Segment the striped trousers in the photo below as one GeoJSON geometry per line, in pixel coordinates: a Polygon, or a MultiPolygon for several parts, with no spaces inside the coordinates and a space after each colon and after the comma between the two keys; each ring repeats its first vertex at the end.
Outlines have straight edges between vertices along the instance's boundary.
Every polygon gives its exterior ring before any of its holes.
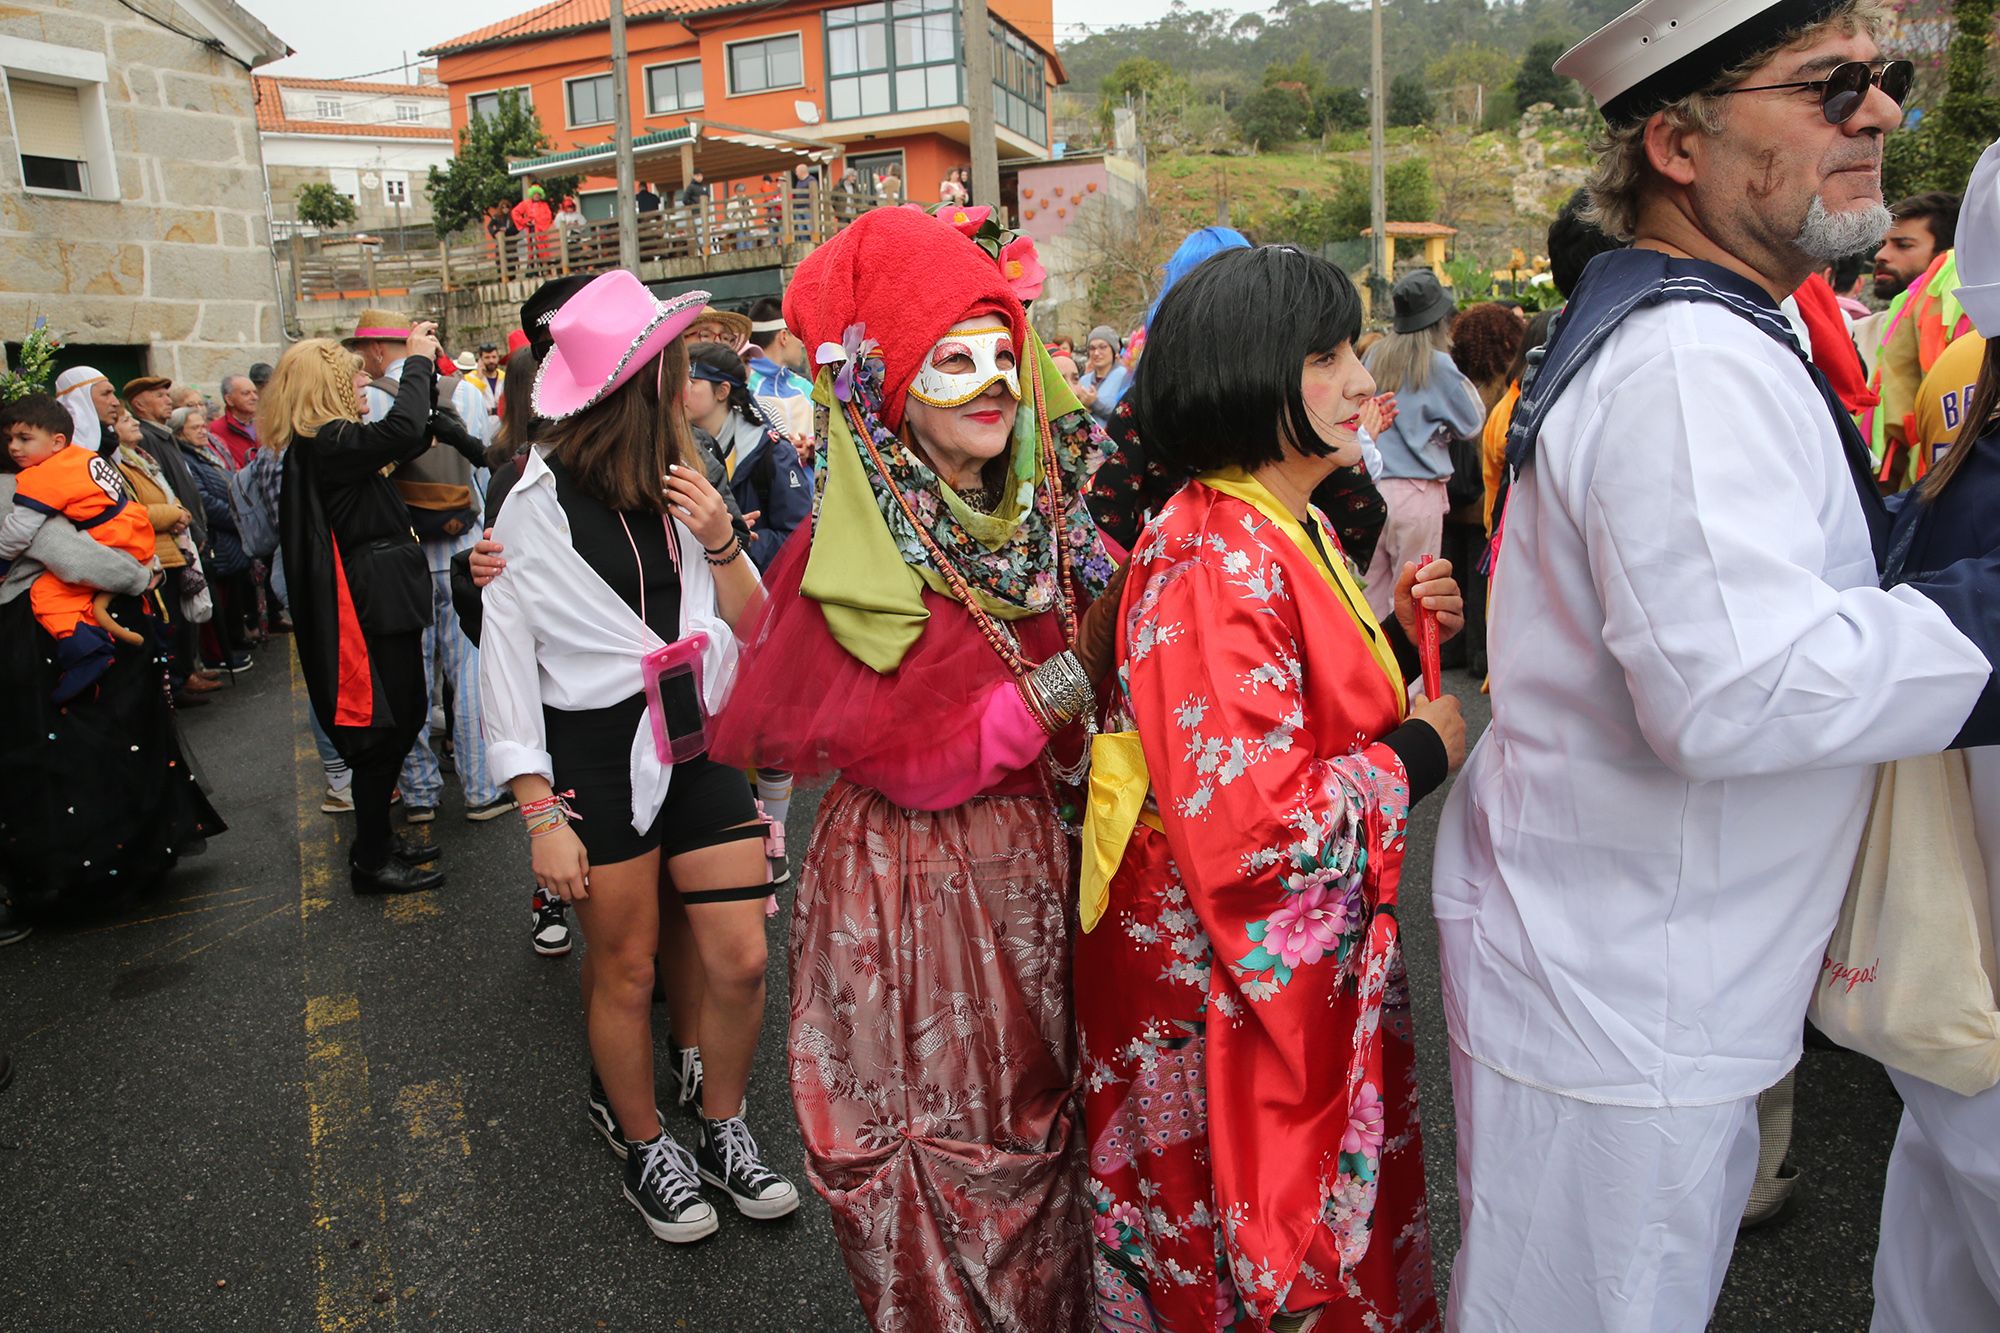
{"type": "MultiPolygon", "coordinates": [[[[461,629],[450,598],[449,557],[476,537],[476,531],[463,543],[424,542],[431,569],[434,619],[423,635],[424,673],[435,703],[441,673],[449,691],[455,766],[468,807],[486,804],[499,796],[498,786],[490,779],[481,721],[477,650],[461,629]]],[[[436,808],[442,789],[442,772],[431,743],[432,713],[428,708],[415,744],[404,763],[398,785],[408,806],[436,808]]]]}

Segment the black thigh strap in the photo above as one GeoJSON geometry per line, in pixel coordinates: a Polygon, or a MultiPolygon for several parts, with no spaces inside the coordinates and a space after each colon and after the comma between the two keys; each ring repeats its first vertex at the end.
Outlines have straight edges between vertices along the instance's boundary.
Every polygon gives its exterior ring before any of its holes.
{"type": "Polygon", "coordinates": [[[694,891],[683,891],[680,896],[683,903],[691,905],[733,902],[765,898],[771,893],[771,886],[767,883],[752,886],[694,891]]]}

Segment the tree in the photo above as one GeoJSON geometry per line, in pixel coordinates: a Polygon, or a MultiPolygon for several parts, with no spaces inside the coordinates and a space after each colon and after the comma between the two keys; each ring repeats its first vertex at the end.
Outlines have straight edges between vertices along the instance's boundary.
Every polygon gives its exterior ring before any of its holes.
{"type": "Polygon", "coordinates": [[[1309,105],[1297,87],[1265,87],[1238,105],[1233,114],[1239,132],[1244,139],[1260,150],[1295,141],[1305,133],[1309,105]]]}
{"type": "Polygon", "coordinates": [[[1932,176],[1936,187],[1962,193],[1977,160],[1988,144],[2000,137],[2000,99],[1993,94],[1991,61],[1997,0],[1958,0],[1954,10],[1955,30],[1946,55],[1946,90],[1934,115],[1925,118],[1924,127],[1934,135],[1931,146],[1932,176]]]}
{"type": "Polygon", "coordinates": [[[1517,62],[1505,52],[1489,46],[1471,45],[1451,51],[1425,65],[1424,77],[1429,87],[1445,101],[1451,123],[1478,125],[1486,107],[1500,100],[1515,75],[1517,62]]]}
{"type": "Polygon", "coordinates": [[[1546,102],[1560,108],[1576,105],[1576,89],[1572,81],[1556,73],[1553,67],[1568,45],[1561,38],[1541,38],[1529,46],[1514,77],[1514,93],[1516,109],[1522,113],[1535,104],[1546,102]]]}
{"type": "Polygon", "coordinates": [[[333,229],[354,222],[358,214],[353,201],[326,182],[308,182],[300,187],[296,197],[295,213],[300,222],[321,229],[333,229]]]}
{"type": "Polygon", "coordinates": [[[1367,127],[1369,120],[1367,102],[1358,88],[1331,88],[1323,91],[1315,101],[1314,116],[1322,133],[1341,130],[1359,130],[1367,127]]]}
{"type": "Polygon", "coordinates": [[[1395,76],[1390,88],[1385,113],[1387,124],[1395,126],[1414,126],[1426,123],[1432,118],[1435,110],[1432,97],[1421,76],[1409,74],[1395,76]]]}
{"type": "MultiPolygon", "coordinates": [[[[436,232],[441,238],[481,219],[497,206],[510,205],[520,197],[520,183],[507,174],[508,158],[532,156],[548,151],[550,144],[533,109],[512,90],[500,93],[495,111],[472,118],[460,133],[457,154],[444,169],[430,168],[427,185],[432,202],[436,232]]],[[[540,181],[552,203],[575,190],[577,177],[542,177],[540,181]]]]}
{"type": "Polygon", "coordinates": [[[1103,81],[1102,90],[1106,99],[1114,104],[1123,102],[1126,98],[1157,97],[1180,81],[1171,68],[1160,62],[1143,57],[1131,57],[1121,61],[1103,81]]]}

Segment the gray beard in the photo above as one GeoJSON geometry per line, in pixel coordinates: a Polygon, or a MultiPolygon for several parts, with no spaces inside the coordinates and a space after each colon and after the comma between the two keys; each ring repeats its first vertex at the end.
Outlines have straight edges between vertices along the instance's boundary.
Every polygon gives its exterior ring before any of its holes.
{"type": "Polygon", "coordinates": [[[1814,195],[1805,219],[1793,243],[1806,256],[1824,262],[1833,262],[1852,255],[1877,248],[1886,236],[1893,222],[1893,216],[1880,202],[1866,207],[1835,213],[1827,209],[1821,197],[1814,195]]]}

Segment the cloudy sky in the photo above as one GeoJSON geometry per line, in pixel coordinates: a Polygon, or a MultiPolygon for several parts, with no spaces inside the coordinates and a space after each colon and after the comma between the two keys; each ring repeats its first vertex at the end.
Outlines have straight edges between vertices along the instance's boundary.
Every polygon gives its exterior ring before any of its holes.
{"type": "MultiPolygon", "coordinates": [[[[308,77],[334,78],[364,76],[393,80],[400,74],[393,67],[413,58],[424,47],[531,8],[534,0],[481,0],[474,4],[411,5],[405,0],[239,0],[299,53],[265,71],[308,77]]],[[[1167,0],[1054,0],[1058,30],[1066,33],[1085,23],[1094,27],[1147,22],[1166,12],[1167,0]]],[[[1227,6],[1240,13],[1266,8],[1257,0],[1243,0],[1227,6]]]]}

